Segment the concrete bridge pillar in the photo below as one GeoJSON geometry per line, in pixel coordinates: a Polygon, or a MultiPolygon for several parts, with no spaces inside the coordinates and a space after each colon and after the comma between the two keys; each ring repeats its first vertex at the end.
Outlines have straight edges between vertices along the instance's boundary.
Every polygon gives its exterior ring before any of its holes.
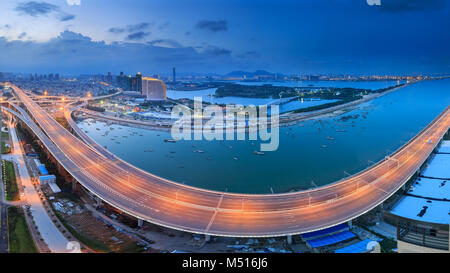
{"type": "Polygon", "coordinates": [[[102,200],[100,198],[96,197],[95,198],[95,204],[96,208],[97,208],[101,207],[102,203],[102,200]]]}
{"type": "Polygon", "coordinates": [[[210,242],[211,238],[211,236],[209,235],[205,235],[205,242],[210,242]]]}
{"type": "Polygon", "coordinates": [[[350,229],[353,228],[352,221],[353,220],[349,220],[348,223],[348,225],[350,229]]]}
{"type": "Polygon", "coordinates": [[[77,184],[77,183],[76,179],[72,179],[72,192],[75,192],[77,184]]]}
{"type": "Polygon", "coordinates": [[[292,245],[293,240],[292,239],[292,235],[288,235],[287,238],[287,243],[290,245],[292,245]]]}
{"type": "Polygon", "coordinates": [[[143,220],[142,219],[138,219],[138,227],[141,228],[143,227],[143,220]]]}

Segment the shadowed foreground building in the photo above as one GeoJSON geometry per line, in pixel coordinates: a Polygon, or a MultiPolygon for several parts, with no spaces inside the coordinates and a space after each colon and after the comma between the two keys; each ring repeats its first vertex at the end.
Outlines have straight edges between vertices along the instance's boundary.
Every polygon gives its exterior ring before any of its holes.
{"type": "Polygon", "coordinates": [[[386,220],[397,226],[398,251],[402,253],[449,253],[450,245],[449,239],[450,207],[450,168],[450,141],[443,141],[441,147],[435,151],[425,169],[412,184],[406,193],[390,212],[385,212],[386,220]]]}

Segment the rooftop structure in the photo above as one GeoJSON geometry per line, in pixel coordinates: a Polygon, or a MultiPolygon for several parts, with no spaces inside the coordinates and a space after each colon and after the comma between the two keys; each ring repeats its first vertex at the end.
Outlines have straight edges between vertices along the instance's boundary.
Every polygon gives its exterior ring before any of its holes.
{"type": "Polygon", "coordinates": [[[449,252],[450,246],[449,238],[450,210],[450,141],[443,141],[441,146],[431,160],[427,167],[410,186],[408,190],[391,211],[386,213],[388,220],[395,222],[397,225],[397,234],[399,245],[399,252],[449,252]]]}

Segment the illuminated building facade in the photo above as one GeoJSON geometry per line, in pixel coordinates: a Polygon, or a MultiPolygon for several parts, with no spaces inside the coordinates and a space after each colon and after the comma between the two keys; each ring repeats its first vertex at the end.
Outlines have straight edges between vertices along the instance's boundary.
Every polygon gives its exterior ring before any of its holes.
{"type": "Polygon", "coordinates": [[[143,77],[142,80],[142,94],[147,97],[145,98],[148,100],[166,100],[166,86],[163,81],[157,79],[145,77],[143,77]]]}

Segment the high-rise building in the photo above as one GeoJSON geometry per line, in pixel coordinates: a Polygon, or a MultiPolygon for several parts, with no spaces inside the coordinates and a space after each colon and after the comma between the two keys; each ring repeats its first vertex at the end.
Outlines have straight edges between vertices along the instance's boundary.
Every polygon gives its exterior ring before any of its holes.
{"type": "Polygon", "coordinates": [[[127,78],[126,76],[126,80],[125,89],[128,91],[132,91],[133,89],[132,82],[133,84],[133,79],[131,75],[130,74],[127,78]]]}
{"type": "Polygon", "coordinates": [[[173,71],[173,83],[176,83],[176,69],[174,66],[173,71]]]}
{"type": "Polygon", "coordinates": [[[147,100],[165,100],[167,99],[166,94],[166,86],[163,81],[157,79],[145,77],[143,78],[142,79],[142,94],[145,95],[147,100]]]}
{"type": "Polygon", "coordinates": [[[118,86],[122,88],[126,91],[136,91],[141,92],[143,91],[142,87],[142,83],[143,77],[141,73],[137,73],[134,77],[130,75],[129,76],[125,76],[123,72],[120,72],[120,75],[116,77],[116,79],[118,86]]]}
{"type": "Polygon", "coordinates": [[[108,72],[108,74],[106,80],[108,83],[112,83],[112,76],[111,72],[108,72]]]}
{"type": "Polygon", "coordinates": [[[133,91],[137,91],[141,92],[143,91],[142,86],[142,82],[143,78],[141,73],[139,71],[136,75],[136,90],[133,91]]]}

